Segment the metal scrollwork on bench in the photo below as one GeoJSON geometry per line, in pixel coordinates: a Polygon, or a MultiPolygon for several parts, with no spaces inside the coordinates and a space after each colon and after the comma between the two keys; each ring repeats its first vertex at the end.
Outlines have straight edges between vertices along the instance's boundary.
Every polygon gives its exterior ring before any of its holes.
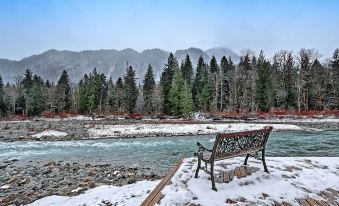
{"type": "Polygon", "coordinates": [[[256,157],[253,155],[260,151],[262,154],[262,158],[257,158],[262,160],[265,172],[269,173],[269,172],[266,166],[265,157],[265,147],[270,133],[273,128],[271,127],[266,127],[266,128],[259,130],[248,131],[244,132],[230,133],[226,133],[218,134],[212,150],[203,147],[198,141],[198,151],[193,155],[198,156],[198,166],[196,171],[195,178],[197,178],[200,169],[202,169],[206,172],[211,175],[212,187],[213,190],[217,190],[215,186],[214,177],[213,173],[214,161],[217,160],[225,159],[246,154],[246,157],[244,162],[245,166],[249,157],[256,157]],[[206,164],[203,168],[201,165],[201,160],[206,164]],[[210,169],[207,168],[207,164],[210,164],[210,169]]]}

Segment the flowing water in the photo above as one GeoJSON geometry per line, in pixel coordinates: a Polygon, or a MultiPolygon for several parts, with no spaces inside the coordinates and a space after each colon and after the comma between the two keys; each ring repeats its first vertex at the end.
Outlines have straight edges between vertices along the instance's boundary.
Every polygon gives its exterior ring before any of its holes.
{"type": "MultiPolygon", "coordinates": [[[[0,162],[10,159],[17,159],[21,162],[28,162],[29,160],[38,161],[48,161],[52,160],[57,161],[61,160],[65,161],[99,163],[108,162],[117,165],[130,165],[135,164],[140,167],[148,167],[160,174],[165,173],[179,158],[183,156],[187,157],[192,156],[196,148],[196,142],[198,141],[207,147],[212,147],[215,135],[205,135],[201,136],[160,137],[153,137],[129,139],[110,139],[94,140],[72,141],[46,142],[29,141],[23,142],[0,142],[0,162]]],[[[339,131],[285,131],[283,132],[275,132],[271,133],[267,146],[267,156],[339,156],[339,131]]]]}

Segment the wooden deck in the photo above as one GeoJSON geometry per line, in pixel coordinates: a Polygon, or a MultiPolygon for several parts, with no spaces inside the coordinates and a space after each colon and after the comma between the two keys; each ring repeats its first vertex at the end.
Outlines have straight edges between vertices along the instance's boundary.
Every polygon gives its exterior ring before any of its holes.
{"type": "MultiPolygon", "coordinates": [[[[312,198],[307,197],[299,199],[296,199],[300,206],[339,206],[339,191],[331,188],[329,188],[317,194],[312,194],[312,198]]],[[[144,201],[141,205],[144,206],[152,206],[158,203],[161,203],[161,199],[165,196],[161,192],[163,188],[167,185],[171,183],[171,179],[178,169],[182,163],[183,159],[180,159],[165,177],[159,184],[150,194],[144,201]]],[[[242,166],[227,172],[223,172],[215,177],[217,182],[222,183],[227,183],[231,181],[234,177],[241,178],[245,177],[254,173],[258,171],[258,169],[253,167],[242,166]]],[[[250,204],[245,198],[240,198],[236,199],[226,199],[226,205],[250,204]]],[[[292,206],[292,204],[283,199],[272,202],[272,205],[277,206],[292,206]]],[[[268,194],[262,193],[262,198],[264,199],[270,196],[268,194]]],[[[189,202],[188,206],[199,206],[189,202]]],[[[292,170],[296,168],[287,168],[292,170]]],[[[307,191],[306,187],[304,190],[307,191]]]]}
{"type": "Polygon", "coordinates": [[[157,186],[142,203],[141,206],[152,206],[159,202],[161,199],[163,195],[161,193],[161,189],[162,191],[163,187],[170,183],[170,181],[172,177],[176,172],[182,163],[183,158],[180,158],[168,173],[157,186]]]}

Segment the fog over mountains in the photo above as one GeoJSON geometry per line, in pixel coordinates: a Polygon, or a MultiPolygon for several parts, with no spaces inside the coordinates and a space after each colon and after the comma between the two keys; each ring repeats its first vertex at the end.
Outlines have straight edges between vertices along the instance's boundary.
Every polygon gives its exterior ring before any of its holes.
{"type": "MultiPolygon", "coordinates": [[[[34,74],[37,74],[46,80],[47,79],[53,82],[57,82],[63,70],[67,71],[73,83],[77,83],[82,78],[84,74],[88,73],[96,67],[98,71],[102,72],[108,77],[112,77],[114,81],[125,73],[126,65],[130,65],[135,69],[138,83],[141,83],[149,63],[153,68],[156,80],[159,81],[164,65],[168,59],[169,52],[161,49],[148,49],[141,52],[128,48],[120,51],[112,49],[110,50],[88,50],[79,52],[67,51],[49,50],[41,54],[30,56],[19,61],[15,61],[4,59],[0,59],[0,73],[4,82],[15,83],[18,78],[23,75],[24,71],[28,69],[32,70],[34,74]]],[[[183,50],[177,50],[174,54],[180,63],[188,53],[195,68],[200,55],[202,55],[205,61],[209,61],[214,54],[219,63],[222,56],[230,56],[236,64],[239,60],[239,56],[234,52],[228,48],[220,47],[212,48],[205,51],[198,48],[191,48],[193,47],[183,50]]]]}

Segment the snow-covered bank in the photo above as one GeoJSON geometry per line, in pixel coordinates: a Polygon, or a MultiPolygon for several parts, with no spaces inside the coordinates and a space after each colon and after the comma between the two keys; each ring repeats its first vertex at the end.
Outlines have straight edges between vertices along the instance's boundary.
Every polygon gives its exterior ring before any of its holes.
{"type": "MultiPolygon", "coordinates": [[[[329,188],[339,191],[339,157],[270,157],[266,159],[270,174],[264,173],[261,162],[255,160],[251,160],[248,165],[254,172],[247,176],[241,178],[235,177],[230,182],[226,183],[219,181],[221,183],[216,183],[217,192],[211,190],[211,182],[208,178],[210,176],[201,170],[199,174],[199,178],[193,178],[197,166],[197,162],[195,158],[186,158],[171,180],[172,183],[164,188],[162,192],[165,196],[161,201],[159,205],[190,205],[190,204],[206,206],[213,205],[225,205],[225,201],[251,205],[274,205],[274,201],[279,202],[285,201],[293,205],[298,205],[296,198],[313,198],[319,200],[323,200],[319,193],[329,188]]],[[[242,164],[244,158],[234,158],[216,162],[215,171],[216,175],[239,168],[242,164]]]]}
{"type": "Polygon", "coordinates": [[[55,195],[46,197],[29,204],[29,206],[65,206],[84,205],[88,206],[107,205],[116,205],[133,206],[140,205],[142,202],[148,195],[156,186],[160,181],[139,181],[139,182],[132,184],[119,187],[115,186],[108,186],[106,185],[97,187],[77,196],[70,197],[64,196],[57,196],[55,195]]]}
{"type": "Polygon", "coordinates": [[[45,130],[45,131],[38,133],[32,135],[32,137],[39,138],[46,136],[62,137],[64,137],[68,135],[66,134],[68,133],[54,130],[45,130]]]}
{"type": "Polygon", "coordinates": [[[90,137],[108,137],[141,136],[157,136],[155,135],[163,136],[186,135],[213,134],[221,132],[228,132],[250,130],[261,129],[266,126],[273,126],[274,131],[291,130],[302,130],[302,128],[296,125],[288,124],[263,124],[241,123],[225,123],[221,124],[216,124],[141,124],[119,125],[97,125],[93,128],[90,128],[88,131],[90,137]]]}
{"type": "MultiPolygon", "coordinates": [[[[267,163],[270,174],[263,172],[262,165],[260,161],[250,159],[248,166],[252,172],[248,175],[243,177],[234,176],[232,180],[227,183],[223,182],[219,177],[222,172],[231,171],[242,166],[243,158],[239,157],[217,162],[215,168],[216,184],[218,192],[211,190],[211,183],[209,179],[209,175],[201,171],[197,179],[193,178],[197,163],[195,158],[186,158],[178,170],[171,179],[171,183],[164,188],[161,192],[163,196],[158,204],[166,206],[173,205],[199,205],[204,206],[217,205],[224,205],[228,203],[244,205],[274,205],[275,202],[286,202],[292,205],[299,205],[296,199],[303,198],[312,198],[318,200],[326,200],[318,194],[325,191],[329,192],[329,188],[339,191],[339,157],[267,157],[267,163]]],[[[47,196],[28,205],[32,206],[58,205],[63,206],[84,205],[88,206],[101,205],[132,206],[139,205],[149,194],[156,186],[160,182],[159,181],[142,181],[132,184],[119,187],[106,185],[97,187],[77,196],[68,197],[64,196],[47,196]]],[[[335,197],[335,201],[339,201],[339,197],[335,197]]]]}
{"type": "Polygon", "coordinates": [[[282,123],[339,123],[339,118],[325,117],[312,118],[308,117],[304,117],[296,118],[289,117],[285,118],[278,118],[260,119],[254,121],[258,121],[263,122],[282,123]]]}

